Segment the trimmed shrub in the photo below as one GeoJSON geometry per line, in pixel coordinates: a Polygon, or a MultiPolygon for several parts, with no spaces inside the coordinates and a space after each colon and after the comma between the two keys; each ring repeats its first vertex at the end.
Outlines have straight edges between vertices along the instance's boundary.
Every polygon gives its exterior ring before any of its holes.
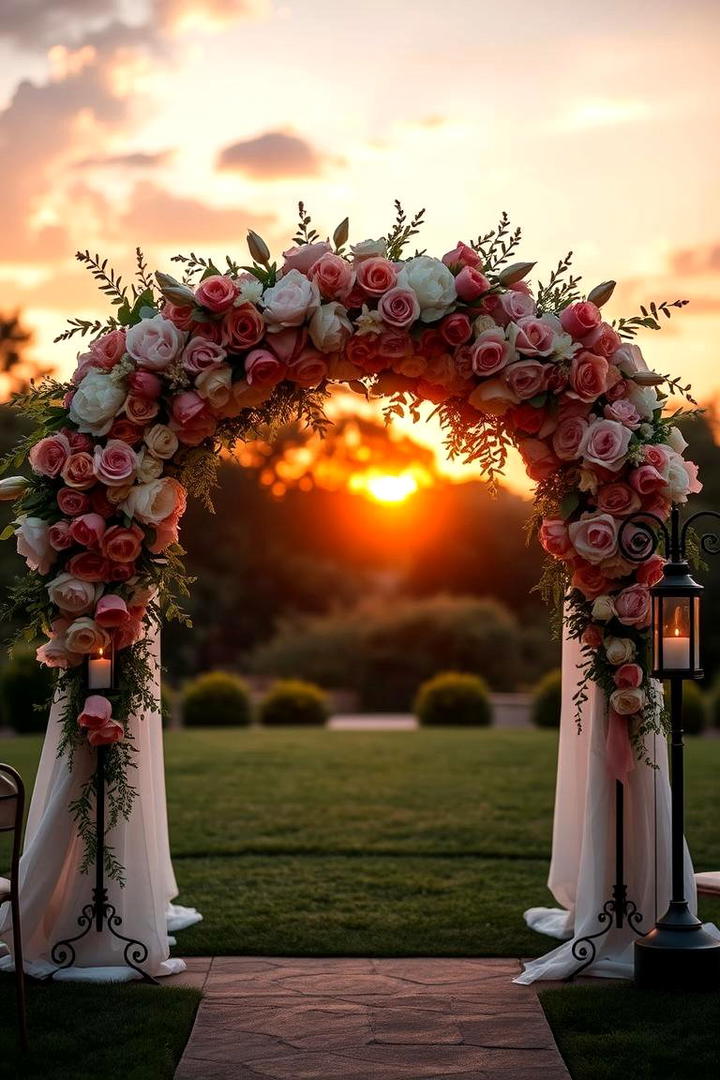
{"type": "Polygon", "coordinates": [[[543,728],[559,728],[561,711],[562,689],[561,671],[557,669],[548,673],[540,680],[535,689],[532,706],[532,722],[537,726],[543,728]]]}
{"type": "Polygon", "coordinates": [[[695,681],[685,680],[683,687],[683,701],[682,718],[684,731],[688,735],[700,735],[705,728],[707,720],[707,708],[705,696],[695,681]]]}
{"type": "Polygon", "coordinates": [[[48,706],[55,683],[55,675],[51,670],[38,664],[33,651],[17,649],[0,670],[0,717],[3,725],[12,728],[19,734],[43,733],[47,727],[48,711],[45,707],[41,710],[35,709],[35,705],[48,706]]]}
{"type": "Polygon", "coordinates": [[[415,699],[413,709],[421,724],[429,726],[489,726],[492,720],[492,712],[487,685],[483,679],[473,674],[453,672],[442,672],[420,685],[415,699]]]}
{"type": "Polygon", "coordinates": [[[202,726],[247,726],[251,719],[251,703],[249,691],[246,683],[234,674],[217,671],[200,675],[185,686],[182,701],[182,708],[184,724],[189,727],[202,726]]]}
{"type": "Polygon", "coordinates": [[[262,724],[268,726],[292,725],[297,726],[324,725],[330,714],[328,697],[320,687],[305,681],[288,679],[279,681],[274,684],[260,703],[259,710],[259,719],[262,724]]]}

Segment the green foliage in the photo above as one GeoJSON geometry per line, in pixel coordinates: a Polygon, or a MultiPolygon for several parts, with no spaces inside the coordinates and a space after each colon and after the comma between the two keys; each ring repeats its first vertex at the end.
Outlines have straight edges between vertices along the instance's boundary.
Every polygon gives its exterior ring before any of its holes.
{"type": "Polygon", "coordinates": [[[512,229],[510,219],[506,211],[503,211],[498,224],[495,228],[480,236],[472,245],[479,253],[486,273],[496,272],[516,250],[521,240],[522,232],[520,227],[512,229]]]}
{"type": "Polygon", "coordinates": [[[216,671],[200,675],[185,686],[182,698],[183,721],[186,727],[211,726],[246,726],[251,721],[251,701],[247,684],[237,676],[230,673],[216,671]]]}
{"type": "Polygon", "coordinates": [[[47,711],[55,684],[54,674],[48,669],[39,665],[35,659],[34,650],[18,647],[0,670],[0,718],[2,725],[13,729],[19,734],[43,733],[46,729],[48,716],[47,711]]]}
{"type": "Polygon", "coordinates": [[[683,729],[687,735],[698,735],[703,732],[707,724],[708,707],[705,695],[696,682],[687,679],[683,685],[683,700],[682,717],[683,729]]]}
{"type": "Polygon", "coordinates": [[[453,672],[442,672],[422,684],[415,698],[413,709],[421,724],[428,726],[490,726],[492,719],[492,711],[487,686],[483,679],[476,675],[453,672]]]}
{"type": "Polygon", "coordinates": [[[175,691],[170,685],[163,681],[161,685],[160,704],[161,720],[163,729],[167,729],[170,725],[172,719],[177,696],[175,691]]]}
{"type": "Polygon", "coordinates": [[[537,685],[534,694],[532,709],[532,721],[537,727],[546,728],[559,728],[560,722],[562,695],[562,684],[561,673],[559,669],[550,672],[544,676],[537,685]]]}
{"type": "Polygon", "coordinates": [[[399,200],[395,200],[396,220],[387,237],[387,256],[390,261],[397,261],[401,259],[404,248],[412,236],[417,235],[424,222],[425,208],[415,213],[409,223],[407,220],[407,216],[399,200]]]}
{"type": "Polygon", "coordinates": [[[273,685],[261,702],[259,708],[259,720],[265,726],[313,726],[324,725],[330,714],[328,698],[321,688],[311,683],[299,680],[280,680],[273,685]]]}

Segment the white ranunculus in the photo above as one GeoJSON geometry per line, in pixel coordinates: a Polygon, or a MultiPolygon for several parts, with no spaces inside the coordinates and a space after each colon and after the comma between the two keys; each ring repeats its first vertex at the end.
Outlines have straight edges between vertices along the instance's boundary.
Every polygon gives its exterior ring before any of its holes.
{"type": "Polygon", "coordinates": [[[325,353],[339,352],[352,333],[352,325],[348,317],[346,308],[340,302],[332,302],[321,305],[312,317],[309,327],[309,333],[312,340],[317,349],[325,353]]]}
{"type": "Polygon", "coordinates": [[[69,411],[69,420],[77,426],[80,432],[87,433],[97,437],[106,434],[109,430],[115,417],[120,411],[126,399],[126,390],[124,386],[109,375],[95,369],[90,369],[83,379],[73,396],[69,411]]]}
{"type": "Polygon", "coordinates": [[[620,715],[631,715],[642,709],[646,703],[647,699],[645,692],[640,688],[627,688],[615,690],[610,696],[610,706],[620,715]]]}
{"type": "Polygon", "coordinates": [[[93,618],[85,616],[74,620],[65,633],[65,643],[69,652],[84,655],[103,651],[109,648],[110,642],[109,634],[95,622],[93,618]]]}
{"type": "Polygon", "coordinates": [[[51,581],[47,586],[50,601],[63,611],[75,615],[85,613],[90,609],[94,609],[96,601],[102,593],[102,586],[80,580],[74,577],[69,573],[63,572],[51,581]]]}
{"type": "Polygon", "coordinates": [[[129,355],[137,362],[138,366],[146,370],[155,371],[165,370],[182,352],[187,337],[186,333],[178,329],[173,322],[159,314],[148,319],[144,319],[128,329],[126,337],[126,348],[129,355]]]}
{"type": "Polygon", "coordinates": [[[177,436],[168,426],[159,423],[154,425],[145,433],[144,440],[150,452],[154,456],[163,460],[168,460],[173,457],[180,445],[177,436]]]}
{"type": "Polygon", "coordinates": [[[49,537],[49,526],[42,518],[24,516],[19,519],[19,524],[15,532],[18,554],[25,559],[28,567],[42,574],[47,574],[57,557],[57,553],[50,544],[49,537]]]}
{"type": "Polygon", "coordinates": [[[592,615],[595,620],[603,622],[607,622],[616,615],[613,599],[607,595],[601,595],[594,600],[592,607],[592,615]]]}
{"type": "Polygon", "coordinates": [[[609,636],[605,638],[603,643],[607,659],[612,664],[616,666],[632,661],[635,657],[636,653],[636,647],[632,639],[609,636]]]}
{"type": "Polygon", "coordinates": [[[269,332],[277,332],[287,327],[300,326],[305,322],[308,315],[320,306],[320,294],[316,281],[311,281],[298,270],[291,269],[272,287],[263,294],[264,316],[269,332]]]}
{"type": "Polygon", "coordinates": [[[160,478],[143,484],[139,484],[133,487],[122,505],[122,509],[130,516],[146,524],[155,525],[167,518],[175,511],[178,501],[177,491],[174,484],[168,482],[168,478],[160,478]]]}
{"type": "Polygon", "coordinates": [[[668,435],[667,444],[677,453],[681,455],[688,445],[679,429],[675,426],[670,428],[668,435]]]}
{"type": "Polygon", "coordinates": [[[438,320],[450,310],[457,297],[454,278],[450,270],[439,260],[422,254],[413,258],[405,263],[397,278],[397,286],[411,289],[417,297],[421,310],[420,318],[424,323],[438,320]]]}

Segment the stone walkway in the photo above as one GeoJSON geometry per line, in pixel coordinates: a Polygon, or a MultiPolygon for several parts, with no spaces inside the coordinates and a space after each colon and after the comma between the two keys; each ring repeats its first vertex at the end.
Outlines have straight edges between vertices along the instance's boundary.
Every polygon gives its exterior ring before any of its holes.
{"type": "Polygon", "coordinates": [[[520,962],[512,959],[397,959],[221,957],[188,961],[189,972],[172,981],[203,987],[204,995],[192,1034],[176,1074],[176,1080],[439,1080],[570,1080],[533,988],[514,986],[510,979],[520,971],[520,962]]]}

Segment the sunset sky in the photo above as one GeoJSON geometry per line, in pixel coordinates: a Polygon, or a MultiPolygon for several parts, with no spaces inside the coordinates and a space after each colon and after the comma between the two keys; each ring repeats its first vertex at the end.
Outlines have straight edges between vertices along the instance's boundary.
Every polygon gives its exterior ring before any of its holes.
{"type": "Polygon", "coordinates": [[[477,0],[374,0],[352,4],[331,0],[4,0],[0,25],[0,141],[4,155],[0,211],[0,311],[21,307],[36,333],[38,354],[68,369],[75,351],[50,344],[68,314],[93,316],[105,309],[93,283],[72,258],[77,247],[97,249],[121,268],[130,268],[135,245],[143,245],[153,265],[173,271],[168,258],[178,250],[244,257],[246,227],[255,227],[279,255],[294,230],[297,200],[303,198],[323,236],[349,213],[352,241],[388,231],[394,198],[429,212],[422,242],[435,255],[490,228],[504,208],[525,231],[522,257],[540,261],[540,276],[571,247],[588,288],[611,276],[621,282],[608,314],[633,314],[643,300],[688,297],[692,305],[661,335],[646,334],[643,344],[650,365],[689,377],[703,399],[720,392],[720,141],[720,7],[715,0],[545,0],[509,0],[493,5],[477,0]]]}

